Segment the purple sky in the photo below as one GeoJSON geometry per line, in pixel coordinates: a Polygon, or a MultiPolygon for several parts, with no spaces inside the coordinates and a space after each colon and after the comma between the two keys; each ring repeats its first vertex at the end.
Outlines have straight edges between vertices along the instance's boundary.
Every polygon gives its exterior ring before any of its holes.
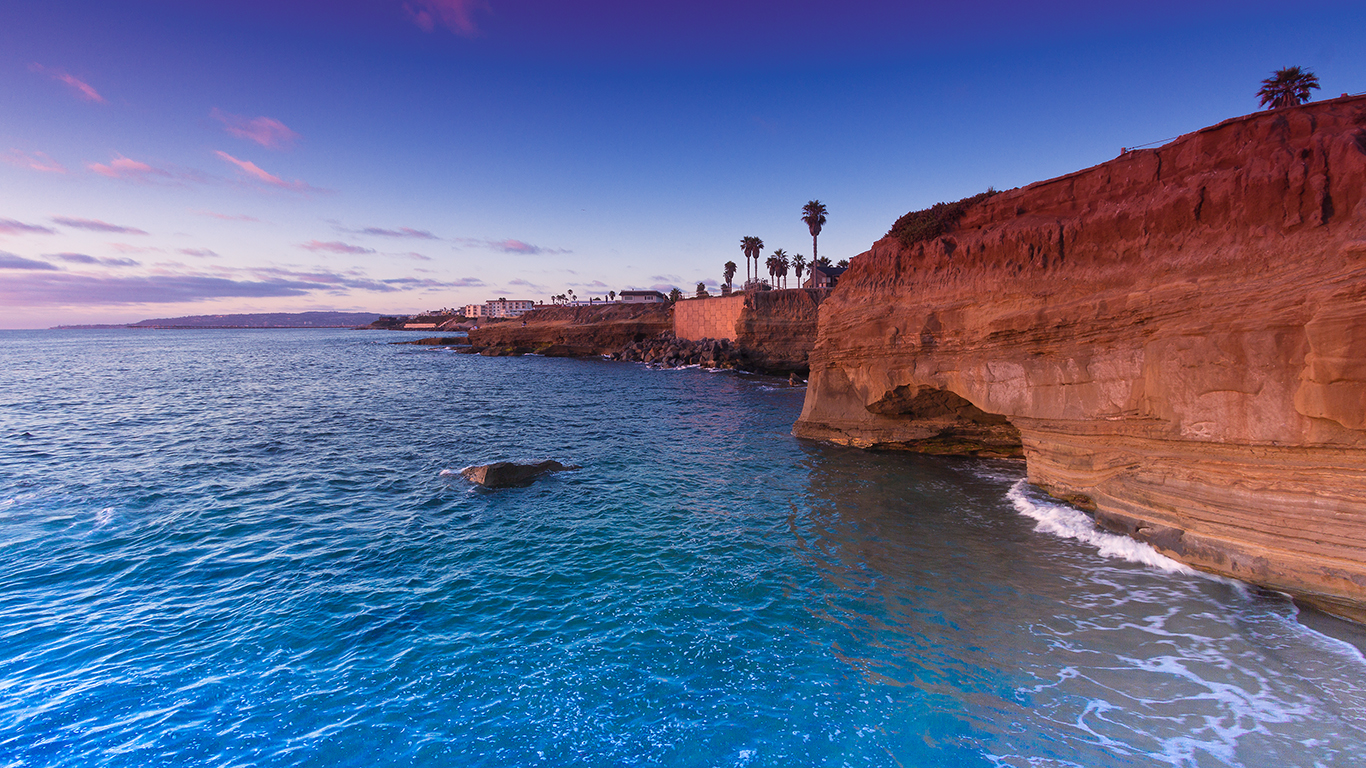
{"type": "Polygon", "coordinates": [[[757,234],[770,247],[810,255],[811,240],[799,218],[802,203],[817,197],[831,210],[819,251],[835,260],[861,253],[906,211],[981,191],[1022,185],[1111,159],[1121,148],[1161,140],[1255,109],[1258,82],[1276,68],[1299,64],[1321,76],[1320,97],[1366,91],[1366,8],[1359,3],[1153,2],[1120,10],[1094,3],[913,2],[765,3],[500,0],[53,0],[0,2],[0,327],[19,328],[211,313],[329,309],[405,313],[503,297],[542,300],[572,288],[581,297],[626,289],[716,284],[727,259],[743,265],[738,239],[757,234]]]}

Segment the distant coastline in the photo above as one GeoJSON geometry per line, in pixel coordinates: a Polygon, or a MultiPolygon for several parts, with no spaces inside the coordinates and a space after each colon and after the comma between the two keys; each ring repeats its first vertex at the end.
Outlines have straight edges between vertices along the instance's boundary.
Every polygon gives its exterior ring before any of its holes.
{"type": "Polygon", "coordinates": [[[382,316],[377,313],[313,311],[298,313],[263,313],[189,316],[173,318],[150,319],[128,324],[59,325],[49,330],[150,329],[262,329],[353,328],[369,326],[382,316]]]}

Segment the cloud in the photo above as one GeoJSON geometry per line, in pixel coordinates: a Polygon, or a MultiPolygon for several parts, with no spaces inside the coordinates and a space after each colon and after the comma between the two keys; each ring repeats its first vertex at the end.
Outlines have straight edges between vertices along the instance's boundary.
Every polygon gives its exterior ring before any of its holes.
{"type": "Polygon", "coordinates": [[[216,252],[208,249],[179,249],[178,253],[191,256],[205,258],[210,258],[220,256],[216,252]]]}
{"type": "Polygon", "coordinates": [[[337,228],[341,231],[352,234],[398,238],[407,238],[433,240],[441,239],[429,231],[415,229],[407,227],[402,227],[395,229],[388,229],[373,227],[367,227],[360,229],[351,229],[337,228]]]}
{"type": "Polygon", "coordinates": [[[259,219],[251,216],[243,215],[233,215],[204,210],[191,211],[198,215],[229,221],[255,222],[259,222],[259,219]]]}
{"type": "Polygon", "coordinates": [[[458,34],[468,37],[474,36],[479,32],[472,18],[472,12],[477,9],[484,9],[488,6],[481,0],[413,0],[404,3],[404,9],[414,23],[426,32],[432,32],[438,24],[458,34]]]}
{"type": "Polygon", "coordinates": [[[148,181],[154,178],[173,178],[173,174],[162,169],[120,155],[107,164],[91,163],[87,164],[87,168],[93,172],[107,177],[143,181],[148,181]]]}
{"type": "MultiPolygon", "coordinates": [[[[46,262],[25,258],[8,252],[0,251],[0,269],[29,270],[58,270],[56,266],[46,262]]],[[[1,286],[0,291],[5,290],[1,286]]]]}
{"type": "Polygon", "coordinates": [[[249,161],[240,160],[222,151],[215,151],[214,154],[223,160],[236,166],[242,174],[258,183],[277,188],[304,193],[311,192],[326,192],[327,190],[316,188],[300,180],[289,182],[271,174],[249,161]]]}
{"type": "Polygon", "coordinates": [[[210,112],[211,117],[223,123],[225,132],[233,136],[251,141],[270,149],[287,149],[301,136],[276,119],[263,116],[252,118],[223,112],[215,107],[210,112]]]}
{"type": "Polygon", "coordinates": [[[314,252],[325,252],[345,254],[374,254],[375,250],[345,243],[338,241],[330,241],[326,242],[313,240],[299,245],[303,248],[314,252]]]}
{"type": "Polygon", "coordinates": [[[431,261],[431,258],[423,254],[416,252],[403,252],[405,253],[389,254],[385,255],[393,255],[404,256],[415,260],[424,261],[431,261]]]}
{"type": "Polygon", "coordinates": [[[50,220],[60,225],[72,228],[99,232],[129,234],[134,235],[148,235],[149,233],[141,229],[113,224],[98,220],[64,217],[55,217],[50,220]]]}
{"type": "Polygon", "coordinates": [[[29,224],[10,219],[0,219],[0,235],[43,234],[56,234],[56,231],[50,228],[42,226],[29,224]]]}
{"type": "Polygon", "coordinates": [[[542,290],[546,287],[524,279],[517,278],[508,281],[507,286],[513,286],[524,287],[537,290],[542,290]]]}
{"type": "Polygon", "coordinates": [[[51,69],[35,63],[28,66],[31,72],[45,74],[53,79],[63,83],[70,87],[83,99],[98,103],[106,103],[105,99],[89,84],[61,70],[51,69]]]}
{"type": "Polygon", "coordinates": [[[506,253],[513,253],[530,255],[545,254],[570,254],[572,250],[564,249],[550,248],[534,245],[515,239],[507,239],[499,240],[489,239],[459,238],[453,241],[459,246],[486,248],[506,253]]]}
{"type": "Polygon", "coordinates": [[[9,164],[43,172],[56,173],[66,173],[67,169],[44,153],[39,151],[31,152],[26,152],[16,149],[12,149],[0,156],[0,160],[9,164]]]}
{"type": "Polygon", "coordinates": [[[140,262],[126,258],[100,258],[80,253],[60,253],[56,254],[48,254],[48,258],[55,258],[69,263],[88,264],[97,264],[116,267],[127,267],[140,266],[140,262]]]}
{"type": "Polygon", "coordinates": [[[121,253],[165,253],[165,250],[161,248],[145,246],[139,246],[123,243],[108,243],[109,247],[121,253]]]}

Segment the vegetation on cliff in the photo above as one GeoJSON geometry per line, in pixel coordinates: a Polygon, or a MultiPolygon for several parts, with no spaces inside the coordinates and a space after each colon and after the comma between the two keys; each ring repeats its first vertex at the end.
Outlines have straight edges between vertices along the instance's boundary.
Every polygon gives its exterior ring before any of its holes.
{"type": "Polygon", "coordinates": [[[989,188],[985,192],[953,202],[939,203],[929,208],[910,212],[899,218],[892,227],[887,235],[897,237],[903,245],[908,246],[937,237],[953,229],[964,214],[972,207],[999,193],[995,189],[989,188]]]}

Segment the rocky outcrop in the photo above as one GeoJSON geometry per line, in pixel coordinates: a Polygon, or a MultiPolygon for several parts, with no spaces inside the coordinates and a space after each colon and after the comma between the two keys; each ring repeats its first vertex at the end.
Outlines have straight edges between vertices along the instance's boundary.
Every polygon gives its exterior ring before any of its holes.
{"type": "Polygon", "coordinates": [[[949,230],[921,243],[889,236],[858,257],[822,309],[809,390],[796,435],[868,447],[1024,454],[1031,483],[1095,511],[1097,523],[1140,539],[1193,566],[1287,591],[1336,614],[1366,620],[1366,98],[1345,98],[1229,120],[1156,149],[1130,152],[1096,167],[990,197],[969,207],[949,230]]]}
{"type": "Polygon", "coordinates": [[[490,323],[469,331],[469,340],[473,350],[495,354],[544,352],[557,356],[588,356],[607,355],[622,350],[626,345],[673,331],[668,304],[604,304],[599,306],[545,307],[526,314],[522,318],[490,323]]]}
{"type": "Polygon", "coordinates": [[[522,464],[511,462],[498,462],[486,465],[468,467],[461,470],[461,475],[472,482],[488,488],[499,488],[518,487],[529,485],[542,475],[580,468],[576,466],[568,466],[552,460],[531,464],[522,464]]]}

